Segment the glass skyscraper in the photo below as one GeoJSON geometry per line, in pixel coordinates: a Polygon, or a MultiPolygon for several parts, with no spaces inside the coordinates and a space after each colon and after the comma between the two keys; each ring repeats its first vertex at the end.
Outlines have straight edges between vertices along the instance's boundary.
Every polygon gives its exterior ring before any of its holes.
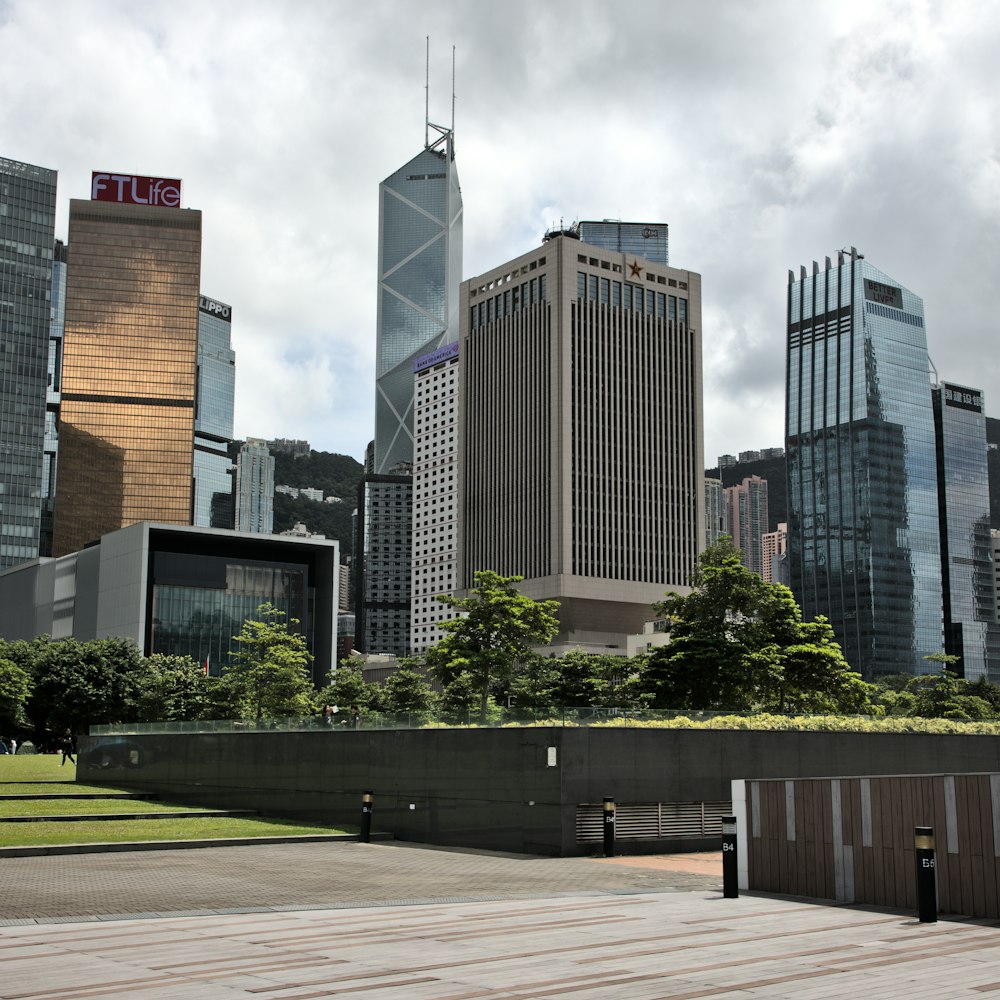
{"type": "Polygon", "coordinates": [[[379,194],[379,291],[377,315],[376,375],[375,473],[384,474],[413,461],[414,359],[458,338],[458,298],[462,264],[462,200],[454,156],[453,132],[445,129],[441,137],[381,183],[379,194]]]}
{"type": "Polygon", "coordinates": [[[789,563],[792,588],[806,616],[827,615],[851,665],[867,677],[895,673],[928,673],[938,668],[922,658],[943,649],[941,566],[934,422],[922,300],[852,251],[839,253],[837,263],[789,274],[787,309],[787,373],[786,434],[789,522],[789,563]]]}
{"type": "Polygon", "coordinates": [[[56,556],[75,551],[109,532],[142,520],[190,525],[192,500],[192,450],[196,381],[201,244],[201,213],[195,210],[122,202],[74,200],[70,201],[69,246],[59,438],[59,466],[53,549],[56,556]]]}
{"type": "Polygon", "coordinates": [[[993,576],[987,445],[982,391],[944,382],[932,390],[937,442],[945,652],[961,658],[952,669],[971,681],[985,675],[992,681],[1000,680],[1000,627],[997,623],[993,576]]]}
{"type": "Polygon", "coordinates": [[[233,468],[227,452],[233,437],[235,377],[235,355],[231,347],[231,331],[232,309],[229,305],[201,295],[199,308],[197,389],[194,442],[194,487],[192,523],[197,526],[227,528],[234,527],[233,490],[233,468]]]}
{"type": "Polygon", "coordinates": [[[42,513],[43,466],[56,191],[56,171],[0,157],[0,570],[38,557],[42,513]]]}
{"type": "Polygon", "coordinates": [[[45,423],[42,483],[42,511],[39,555],[45,557],[52,556],[54,510],[58,457],[58,427],[61,398],[62,365],[66,291],[67,249],[63,241],[55,240],[52,270],[51,311],[47,376],[48,384],[45,423]]]}

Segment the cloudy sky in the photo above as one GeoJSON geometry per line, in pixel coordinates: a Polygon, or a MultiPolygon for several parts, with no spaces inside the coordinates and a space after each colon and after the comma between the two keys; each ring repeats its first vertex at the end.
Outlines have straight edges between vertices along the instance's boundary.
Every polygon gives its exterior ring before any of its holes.
{"type": "Polygon", "coordinates": [[[465,208],[464,274],[471,276],[537,246],[545,229],[561,219],[608,218],[669,222],[671,263],[703,274],[706,463],[720,453],[780,445],[783,437],[784,299],[787,271],[851,245],[925,300],[930,353],[942,377],[986,390],[987,412],[1000,417],[995,301],[1000,270],[1000,111],[995,66],[1000,48],[1000,9],[984,3],[766,0],[635,0],[625,5],[589,0],[421,0],[168,0],[0,0],[0,155],[59,170],[57,235],[65,239],[69,198],[88,197],[92,169],[183,178],[185,204],[204,211],[203,291],[234,306],[238,436],[307,438],[315,448],[361,456],[373,431],[378,183],[423,148],[425,37],[431,36],[431,120],[450,120],[451,46],[457,46],[456,148],[465,208]]]}

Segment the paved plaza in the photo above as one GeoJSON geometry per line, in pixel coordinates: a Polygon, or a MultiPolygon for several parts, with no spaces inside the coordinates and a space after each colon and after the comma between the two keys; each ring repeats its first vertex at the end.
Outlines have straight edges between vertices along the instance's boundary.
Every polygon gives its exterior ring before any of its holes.
{"type": "Polygon", "coordinates": [[[922,926],[909,914],[757,896],[721,898],[718,856],[612,859],[547,859],[396,844],[336,843],[7,859],[0,863],[0,999],[32,1000],[116,997],[193,999],[242,996],[274,1000],[336,997],[471,1000],[478,997],[681,998],[707,997],[884,998],[1000,997],[1000,929],[993,922],[957,920],[922,926]]]}

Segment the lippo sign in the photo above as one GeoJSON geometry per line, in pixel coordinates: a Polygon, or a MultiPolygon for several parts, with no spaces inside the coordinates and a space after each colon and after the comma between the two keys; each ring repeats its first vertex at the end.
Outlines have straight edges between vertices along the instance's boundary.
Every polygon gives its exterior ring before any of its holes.
{"type": "Polygon", "coordinates": [[[179,207],[181,198],[181,180],[174,179],[92,172],[92,200],[164,207],[179,207]]]}

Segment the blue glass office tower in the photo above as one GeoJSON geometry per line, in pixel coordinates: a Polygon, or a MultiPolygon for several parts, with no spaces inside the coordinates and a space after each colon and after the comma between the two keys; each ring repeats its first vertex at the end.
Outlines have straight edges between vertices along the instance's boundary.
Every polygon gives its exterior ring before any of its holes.
{"type": "Polygon", "coordinates": [[[982,391],[944,382],[932,390],[937,444],[945,652],[960,658],[952,669],[971,681],[985,675],[991,681],[1000,680],[1000,626],[996,622],[986,433],[982,391]]]}
{"type": "Polygon", "coordinates": [[[886,673],[928,673],[938,668],[922,658],[943,647],[941,566],[934,425],[922,300],[851,250],[839,253],[837,263],[789,274],[787,308],[787,365],[786,432],[789,520],[789,560],[792,588],[806,616],[827,615],[851,665],[869,678],[886,673]]]}
{"type": "Polygon", "coordinates": [[[38,557],[42,510],[43,469],[56,190],[56,171],[0,157],[0,570],[38,557]]]}
{"type": "Polygon", "coordinates": [[[198,328],[196,409],[194,431],[194,478],[192,524],[203,527],[234,528],[233,492],[233,467],[227,453],[233,437],[235,374],[235,356],[231,346],[232,307],[203,295],[200,299],[198,328]]]}
{"type": "Polygon", "coordinates": [[[441,137],[381,183],[379,193],[379,290],[377,314],[376,371],[375,472],[384,475],[413,460],[413,410],[414,388],[413,360],[458,338],[458,297],[462,264],[462,199],[454,157],[453,131],[438,128],[441,137]]]}

